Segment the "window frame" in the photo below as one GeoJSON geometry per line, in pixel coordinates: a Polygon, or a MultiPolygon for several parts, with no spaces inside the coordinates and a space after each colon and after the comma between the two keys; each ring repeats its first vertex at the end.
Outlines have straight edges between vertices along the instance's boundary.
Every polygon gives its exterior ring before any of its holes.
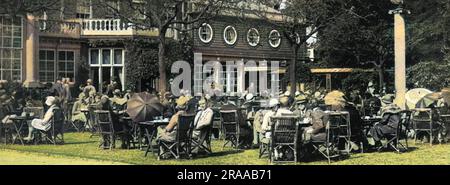
{"type": "Polygon", "coordinates": [[[281,46],[282,40],[281,34],[278,30],[274,29],[275,30],[270,31],[268,39],[269,45],[273,48],[279,48],[281,46]],[[276,44],[274,44],[272,38],[272,34],[274,34],[274,33],[278,35],[278,40],[275,42],[279,42],[276,44]]]}
{"type": "Polygon", "coordinates": [[[254,28],[250,28],[247,32],[247,42],[250,46],[255,47],[257,47],[260,43],[261,39],[261,35],[259,31],[257,30],[259,29],[254,28]],[[257,37],[257,42],[253,43],[252,42],[250,39],[250,35],[253,30],[258,36],[257,37]]]}
{"type": "Polygon", "coordinates": [[[198,29],[198,36],[201,42],[205,44],[211,43],[211,42],[213,39],[214,35],[214,31],[211,25],[207,23],[202,23],[200,27],[198,29]],[[205,39],[203,39],[202,34],[203,34],[202,30],[206,27],[210,30],[210,34],[209,38],[205,39]]]}
{"type": "Polygon", "coordinates": [[[225,27],[223,34],[223,38],[226,44],[231,45],[229,46],[235,45],[238,39],[238,34],[236,28],[234,26],[228,25],[230,26],[225,27]],[[229,39],[227,39],[226,35],[227,37],[227,32],[229,29],[233,29],[231,30],[233,31],[235,35],[234,40],[233,38],[231,42],[229,39]]]}

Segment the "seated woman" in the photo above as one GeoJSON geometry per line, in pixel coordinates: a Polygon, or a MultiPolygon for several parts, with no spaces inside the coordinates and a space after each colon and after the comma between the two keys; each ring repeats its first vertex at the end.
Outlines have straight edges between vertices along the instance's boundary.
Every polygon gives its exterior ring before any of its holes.
{"type": "Polygon", "coordinates": [[[381,146],[381,140],[387,136],[387,135],[395,133],[397,127],[400,122],[401,117],[399,113],[401,109],[393,103],[393,97],[387,97],[382,100],[386,105],[386,106],[382,108],[381,113],[382,111],[382,120],[374,125],[372,129],[370,131],[371,136],[372,136],[375,143],[375,147],[381,146]]]}
{"type": "Polygon", "coordinates": [[[158,128],[158,134],[161,134],[158,136],[158,140],[162,140],[164,141],[171,142],[175,141],[177,133],[176,127],[179,122],[179,116],[183,114],[195,113],[194,112],[194,106],[192,105],[187,104],[187,99],[177,100],[177,107],[176,109],[178,110],[171,118],[168,125],[164,128],[165,129],[158,128]]]}
{"type": "Polygon", "coordinates": [[[29,123],[28,128],[29,126],[29,132],[27,137],[23,139],[29,141],[34,139],[32,134],[35,129],[41,130],[43,131],[47,131],[50,129],[53,119],[53,111],[55,108],[59,108],[58,105],[59,102],[58,101],[55,97],[51,96],[50,96],[46,98],[45,104],[49,107],[44,116],[42,119],[34,119],[30,122],[29,123]]]}
{"type": "Polygon", "coordinates": [[[87,109],[87,104],[85,101],[85,97],[84,93],[80,93],[78,98],[77,101],[74,102],[72,109],[72,114],[71,121],[75,123],[79,123],[76,125],[84,125],[85,122],[86,124],[87,119],[85,114],[82,112],[80,111],[83,109],[87,109]]]}

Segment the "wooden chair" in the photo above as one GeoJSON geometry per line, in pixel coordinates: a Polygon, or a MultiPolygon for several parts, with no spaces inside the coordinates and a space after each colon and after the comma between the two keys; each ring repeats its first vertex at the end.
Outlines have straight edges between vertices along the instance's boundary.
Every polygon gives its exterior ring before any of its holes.
{"type": "MultiPolygon", "coordinates": [[[[101,143],[98,147],[103,147],[103,149],[108,149],[112,150],[115,146],[115,141],[116,143],[117,136],[122,136],[126,134],[124,129],[119,128],[115,128],[116,126],[113,122],[110,111],[99,110],[95,110],[97,111],[94,111],[95,119],[95,123],[97,127],[99,135],[102,136],[101,143]]],[[[127,141],[123,141],[121,142],[125,142],[127,141]]]]}
{"type": "Polygon", "coordinates": [[[413,115],[412,120],[412,124],[414,132],[414,142],[418,141],[417,140],[417,135],[420,133],[425,133],[429,134],[429,139],[430,145],[432,145],[435,138],[437,138],[438,134],[442,127],[437,123],[435,121],[435,115],[433,115],[433,110],[428,108],[424,108],[420,109],[417,109],[413,110],[412,115],[413,115]]]}
{"type": "Polygon", "coordinates": [[[205,151],[208,155],[211,154],[212,154],[211,143],[211,137],[212,129],[212,125],[208,125],[200,130],[200,134],[197,139],[195,139],[191,138],[191,151],[196,150],[201,150],[205,151]]]}
{"type": "Polygon", "coordinates": [[[325,132],[314,134],[311,138],[311,143],[315,150],[314,149],[313,153],[317,152],[319,153],[327,159],[329,164],[331,163],[331,159],[334,158],[340,157],[341,155],[339,148],[339,140],[340,130],[339,123],[331,121],[327,121],[325,128],[325,132]],[[321,149],[325,149],[326,150],[321,150],[321,149]]]}
{"type": "MultiPolygon", "coordinates": [[[[53,115],[50,128],[48,131],[38,130],[37,137],[34,137],[39,139],[42,141],[46,141],[50,143],[55,145],[59,143],[60,144],[64,144],[64,130],[65,116],[63,110],[59,108],[54,108],[53,111],[53,115]]],[[[38,144],[38,140],[35,139],[35,144],[38,144]]]]}
{"type": "Polygon", "coordinates": [[[229,144],[230,144],[230,146],[236,149],[239,149],[240,135],[239,118],[237,110],[221,110],[220,113],[221,115],[223,132],[224,140],[223,148],[229,144]]]}
{"type": "Polygon", "coordinates": [[[158,141],[158,160],[160,160],[163,155],[168,154],[169,154],[177,159],[181,158],[181,154],[185,154],[186,155],[190,158],[191,157],[190,153],[191,149],[190,141],[192,133],[192,129],[194,121],[195,115],[193,114],[184,114],[179,116],[179,121],[176,127],[176,136],[175,141],[167,141],[160,139],[158,141]]]}
{"type": "Polygon", "coordinates": [[[297,122],[299,118],[294,116],[282,116],[280,117],[271,117],[272,126],[271,130],[272,132],[271,136],[270,149],[270,158],[271,162],[298,162],[297,156],[298,146],[298,127],[297,122]],[[283,149],[282,148],[292,152],[293,156],[293,159],[281,160],[275,156],[275,151],[283,149]]]}
{"type": "Polygon", "coordinates": [[[389,146],[393,149],[398,153],[402,152],[401,151],[401,150],[406,151],[408,150],[408,137],[407,135],[409,128],[411,116],[411,111],[403,111],[399,113],[398,113],[401,118],[398,125],[397,126],[395,133],[388,135],[388,141],[378,148],[379,151],[384,148],[386,148],[389,146]],[[405,144],[401,144],[400,140],[405,140],[405,144]]]}

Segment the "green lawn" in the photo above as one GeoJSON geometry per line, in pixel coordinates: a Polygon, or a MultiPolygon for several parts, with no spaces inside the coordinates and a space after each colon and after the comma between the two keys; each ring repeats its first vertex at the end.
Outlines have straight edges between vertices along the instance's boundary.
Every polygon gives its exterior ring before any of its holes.
{"type": "MultiPolygon", "coordinates": [[[[98,148],[99,141],[98,137],[89,138],[90,133],[68,133],[65,135],[66,145],[28,145],[24,146],[20,145],[8,145],[0,144],[0,148],[9,152],[14,151],[20,153],[42,155],[45,157],[56,157],[59,159],[65,158],[69,160],[73,158],[80,160],[80,164],[87,160],[88,162],[102,164],[118,164],[122,163],[131,164],[156,165],[219,165],[249,165],[253,164],[258,165],[265,165],[269,164],[267,159],[258,159],[258,149],[250,150],[234,151],[229,148],[222,150],[221,146],[222,142],[213,140],[213,155],[208,157],[200,157],[190,160],[185,159],[177,160],[166,160],[158,161],[155,155],[150,155],[144,158],[144,152],[139,150],[123,150],[125,149],[103,150],[98,148]]],[[[405,153],[399,154],[392,152],[353,154],[348,159],[332,162],[333,165],[408,165],[416,164],[421,165],[450,165],[450,144],[446,144],[430,146],[426,144],[417,145],[412,145],[413,150],[405,153]]],[[[299,165],[323,165],[328,163],[319,157],[318,161],[310,162],[300,162],[299,165]]],[[[0,160],[0,164],[10,164],[15,161],[8,161],[0,160]]],[[[58,159],[53,164],[66,164],[64,160],[59,163],[58,159]]],[[[19,160],[17,163],[25,164],[27,163],[19,160]]],[[[32,160],[29,164],[35,164],[32,160]]],[[[74,164],[79,163],[76,160],[74,164]]]]}

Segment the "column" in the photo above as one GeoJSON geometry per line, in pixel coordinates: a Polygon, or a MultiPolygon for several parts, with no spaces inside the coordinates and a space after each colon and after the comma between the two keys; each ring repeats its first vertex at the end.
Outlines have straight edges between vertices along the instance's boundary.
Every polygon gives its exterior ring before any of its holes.
{"type": "Polygon", "coordinates": [[[403,109],[405,109],[406,103],[405,97],[406,91],[406,69],[405,65],[406,57],[406,44],[405,25],[405,21],[402,14],[403,12],[402,8],[397,10],[393,11],[394,15],[394,33],[395,41],[394,45],[395,49],[395,84],[396,96],[395,103],[403,109]]]}
{"type": "Polygon", "coordinates": [[[26,18],[26,30],[25,57],[25,77],[24,86],[28,88],[30,88],[39,87],[39,83],[37,79],[37,65],[39,45],[39,32],[36,18],[32,15],[28,14],[26,18]]]}

